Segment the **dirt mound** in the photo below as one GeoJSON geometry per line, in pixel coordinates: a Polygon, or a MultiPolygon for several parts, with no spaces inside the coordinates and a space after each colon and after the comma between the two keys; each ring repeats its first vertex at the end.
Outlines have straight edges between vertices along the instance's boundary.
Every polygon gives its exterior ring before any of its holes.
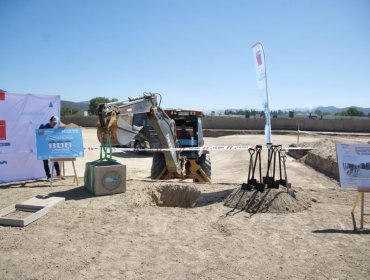
{"type": "MultiPolygon", "coordinates": [[[[308,153],[313,150],[307,149],[301,149],[303,150],[295,149],[289,149],[287,153],[290,156],[296,159],[300,159],[308,154],[308,153]]],[[[319,149],[320,147],[320,142],[311,143],[303,142],[298,145],[294,144],[289,145],[289,147],[295,148],[299,147],[300,148],[310,148],[319,149]]]]}
{"type": "MultiPolygon", "coordinates": [[[[334,179],[339,180],[339,176],[337,164],[336,152],[335,147],[336,141],[330,139],[325,140],[320,140],[319,142],[311,143],[301,143],[298,147],[310,147],[314,149],[308,150],[289,150],[287,154],[310,166],[316,170],[334,179]]],[[[289,145],[292,147],[296,147],[296,145],[289,145]]]]}
{"type": "MultiPolygon", "coordinates": [[[[348,142],[348,140],[339,140],[327,139],[325,140],[320,140],[319,142],[311,143],[301,143],[298,147],[310,147],[315,149],[309,150],[289,150],[287,154],[294,158],[306,164],[329,177],[335,179],[339,181],[339,175],[337,159],[336,154],[336,148],[335,146],[337,142],[348,142]]],[[[290,147],[297,147],[293,143],[290,147]]],[[[360,141],[355,141],[360,143],[360,141]]]]}
{"type": "Polygon", "coordinates": [[[293,196],[287,192],[286,188],[281,187],[278,189],[267,189],[262,193],[256,190],[252,190],[250,191],[239,188],[236,189],[225,199],[224,206],[245,211],[249,213],[290,213],[299,212],[304,210],[310,207],[310,203],[309,200],[302,196],[300,196],[295,192],[293,196]]]}
{"type": "Polygon", "coordinates": [[[61,122],[60,123],[59,127],[62,128],[78,128],[81,127],[73,123],[65,124],[61,122]]]}
{"type": "Polygon", "coordinates": [[[151,205],[149,206],[172,207],[180,207],[187,208],[192,207],[196,204],[197,200],[200,196],[201,192],[193,186],[184,185],[166,184],[167,185],[152,186],[143,190],[143,192],[138,193],[133,199],[134,204],[137,206],[144,206],[151,205]]]}

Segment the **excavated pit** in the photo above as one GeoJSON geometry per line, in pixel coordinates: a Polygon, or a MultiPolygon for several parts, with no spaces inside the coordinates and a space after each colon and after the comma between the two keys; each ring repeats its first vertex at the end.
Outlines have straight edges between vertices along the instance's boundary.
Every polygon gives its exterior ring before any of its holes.
{"type": "Polygon", "coordinates": [[[235,189],[224,201],[224,206],[245,211],[249,213],[291,213],[300,212],[305,210],[311,206],[309,199],[305,197],[300,195],[299,192],[294,192],[294,194],[288,193],[286,187],[281,187],[278,189],[267,189],[263,192],[255,190],[243,190],[240,188],[235,189]]]}
{"type": "Polygon", "coordinates": [[[145,189],[134,197],[134,204],[137,206],[148,206],[171,207],[178,207],[187,208],[194,207],[197,201],[201,194],[202,193],[193,186],[184,185],[168,184],[157,186],[154,185],[150,187],[145,189]]]}
{"type": "MultiPolygon", "coordinates": [[[[337,159],[336,154],[336,150],[335,146],[337,142],[345,143],[349,141],[341,140],[341,141],[330,139],[322,140],[314,143],[308,143],[306,142],[300,143],[299,147],[306,148],[310,147],[314,149],[300,150],[289,150],[288,155],[292,157],[322,173],[329,177],[339,181],[339,175],[337,159]]],[[[298,147],[294,144],[291,144],[290,147],[298,147]]],[[[364,142],[358,141],[354,141],[358,143],[362,143],[364,142]]]]}

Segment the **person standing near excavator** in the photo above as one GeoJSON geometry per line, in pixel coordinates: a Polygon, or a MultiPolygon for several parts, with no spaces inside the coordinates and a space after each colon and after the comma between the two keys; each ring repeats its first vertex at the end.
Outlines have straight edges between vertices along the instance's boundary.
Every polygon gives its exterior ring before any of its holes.
{"type": "MultiPolygon", "coordinates": [[[[45,124],[41,124],[39,128],[40,129],[50,129],[54,128],[57,124],[59,119],[58,118],[57,116],[52,116],[49,120],[49,122],[45,124]]],[[[51,180],[51,177],[49,165],[49,161],[50,160],[47,159],[43,160],[43,164],[46,176],[49,181],[51,180]]],[[[54,162],[54,167],[56,171],[57,176],[60,176],[60,167],[58,162],[54,162]]]]}

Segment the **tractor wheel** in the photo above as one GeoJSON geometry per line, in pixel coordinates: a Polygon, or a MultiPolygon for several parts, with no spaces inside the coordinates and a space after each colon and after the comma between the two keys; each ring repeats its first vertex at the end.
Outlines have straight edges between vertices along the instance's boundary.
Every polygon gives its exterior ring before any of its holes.
{"type": "Polygon", "coordinates": [[[152,161],[151,174],[151,178],[154,179],[161,179],[157,177],[159,176],[164,172],[162,171],[166,168],[165,157],[164,159],[164,154],[162,153],[155,152],[153,155],[152,161]]]}
{"type": "Polygon", "coordinates": [[[199,166],[200,166],[206,175],[210,178],[211,178],[211,163],[210,156],[207,152],[207,154],[202,154],[198,161],[199,166]]]}

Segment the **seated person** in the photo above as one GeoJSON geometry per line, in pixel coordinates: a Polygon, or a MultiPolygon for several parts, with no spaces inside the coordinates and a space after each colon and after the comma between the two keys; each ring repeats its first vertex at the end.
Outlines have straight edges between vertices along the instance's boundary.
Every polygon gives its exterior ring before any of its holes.
{"type": "Polygon", "coordinates": [[[186,130],[186,125],[184,122],[181,126],[181,130],[177,130],[176,132],[178,140],[179,139],[191,139],[191,137],[190,132],[186,130]]]}

